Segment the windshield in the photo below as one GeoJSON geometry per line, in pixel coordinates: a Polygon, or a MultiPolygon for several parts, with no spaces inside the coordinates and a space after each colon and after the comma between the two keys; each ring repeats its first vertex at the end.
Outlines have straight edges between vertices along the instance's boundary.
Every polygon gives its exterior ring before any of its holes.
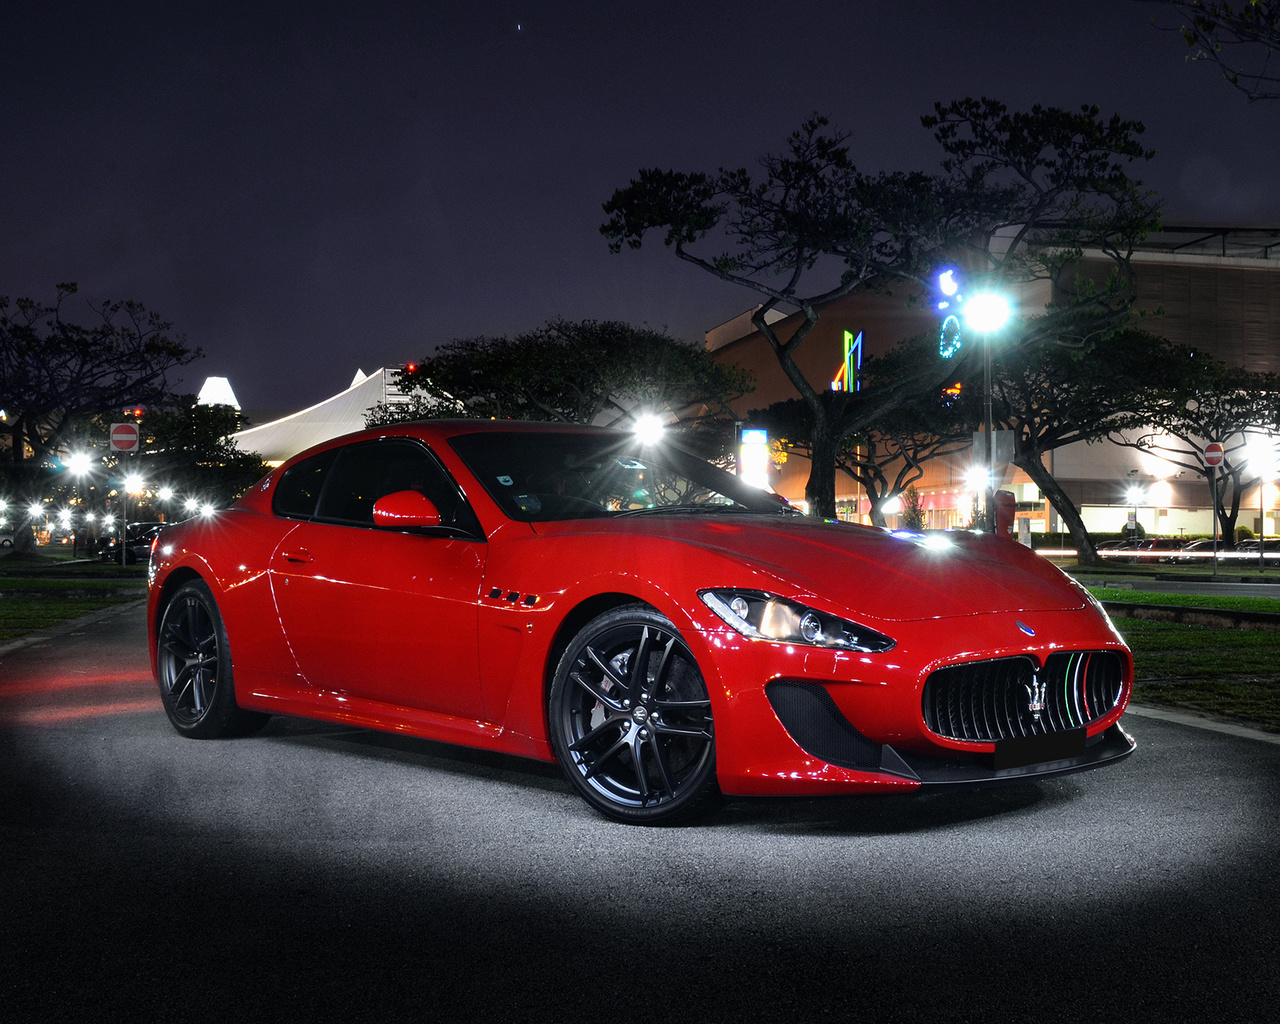
{"type": "Polygon", "coordinates": [[[668,512],[784,512],[789,507],[769,493],[743,484],[738,478],[668,443],[642,444],[631,435],[576,433],[510,433],[474,433],[450,439],[451,446],[506,514],[516,520],[535,522],[668,512]]]}

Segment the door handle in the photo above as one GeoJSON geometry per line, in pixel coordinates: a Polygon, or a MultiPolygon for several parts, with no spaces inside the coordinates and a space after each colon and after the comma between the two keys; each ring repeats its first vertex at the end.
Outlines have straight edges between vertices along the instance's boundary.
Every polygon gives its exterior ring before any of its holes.
{"type": "Polygon", "coordinates": [[[313,558],[310,552],[304,548],[293,551],[282,552],[282,557],[288,562],[298,564],[304,564],[312,562],[313,558]]]}

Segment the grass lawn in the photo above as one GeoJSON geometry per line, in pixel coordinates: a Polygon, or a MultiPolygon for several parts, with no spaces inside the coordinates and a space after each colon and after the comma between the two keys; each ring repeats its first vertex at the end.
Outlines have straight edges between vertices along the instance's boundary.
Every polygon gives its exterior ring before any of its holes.
{"type": "Polygon", "coordinates": [[[1247,611],[1280,613],[1280,599],[1245,596],[1213,596],[1172,593],[1122,588],[1089,587],[1089,592],[1102,601],[1113,601],[1148,604],[1159,604],[1186,607],[1214,608],[1235,611],[1247,611]]]}
{"type": "Polygon", "coordinates": [[[146,597],[145,565],[122,567],[97,561],[72,561],[69,550],[54,549],[51,554],[44,550],[32,555],[9,554],[0,559],[0,642],[4,642],[113,605],[146,597]]]}
{"type": "Polygon", "coordinates": [[[1117,620],[1117,627],[1135,655],[1135,702],[1249,720],[1271,731],[1280,731],[1280,632],[1228,629],[1126,618],[1117,620]]]}
{"type": "Polygon", "coordinates": [[[64,621],[120,603],[136,600],[146,595],[144,590],[128,596],[50,596],[45,594],[14,596],[10,594],[0,595],[0,642],[6,642],[64,621]]]}

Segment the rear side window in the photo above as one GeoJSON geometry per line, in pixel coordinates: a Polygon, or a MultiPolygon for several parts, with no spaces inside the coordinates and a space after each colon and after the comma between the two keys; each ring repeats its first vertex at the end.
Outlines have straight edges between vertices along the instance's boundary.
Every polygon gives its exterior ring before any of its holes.
{"type": "Polygon", "coordinates": [[[314,516],[319,498],[329,470],[336,459],[337,451],[328,451],[290,468],[281,478],[273,492],[272,509],[275,514],[283,517],[308,519],[314,516]]]}

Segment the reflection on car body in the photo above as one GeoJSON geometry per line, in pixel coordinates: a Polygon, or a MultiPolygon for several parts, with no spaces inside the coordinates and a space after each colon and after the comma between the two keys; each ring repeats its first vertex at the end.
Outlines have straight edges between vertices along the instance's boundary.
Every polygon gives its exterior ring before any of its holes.
{"type": "Polygon", "coordinates": [[[439,421],[366,431],[319,445],[275,470],[229,510],[163,531],[152,554],[148,616],[153,665],[167,714],[180,733],[204,738],[252,732],[274,713],[320,718],[559,762],[574,788],[600,813],[627,822],[676,821],[708,808],[722,795],[884,793],[1032,778],[1111,764],[1134,749],[1119,723],[1133,684],[1131,655],[1096,602],[1058,569],[1021,546],[991,535],[905,535],[806,517],[670,443],[644,445],[628,434],[548,424],[439,421]]]}

